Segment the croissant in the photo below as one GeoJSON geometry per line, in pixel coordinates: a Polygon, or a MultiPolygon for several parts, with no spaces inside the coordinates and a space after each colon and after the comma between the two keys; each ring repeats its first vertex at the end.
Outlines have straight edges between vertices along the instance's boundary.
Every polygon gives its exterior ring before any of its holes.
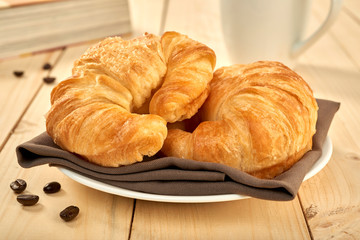
{"type": "Polygon", "coordinates": [[[74,64],[71,77],[59,83],[51,92],[51,107],[46,116],[46,130],[56,144],[68,151],[78,154],[89,161],[103,166],[114,167],[131,164],[143,160],[143,156],[152,156],[160,150],[167,135],[167,121],[175,121],[191,117],[203,103],[208,94],[209,85],[215,64],[215,54],[210,48],[179,33],[169,32],[160,37],[150,34],[130,40],[124,40],[119,37],[113,37],[107,38],[87,50],[74,64]],[[184,83],[190,87],[180,94],[175,93],[184,83]],[[151,115],[147,108],[151,104],[151,115]],[[199,70],[200,75],[193,74],[199,70]]]}
{"type": "Polygon", "coordinates": [[[161,151],[166,155],[196,160],[200,161],[221,163],[241,170],[259,178],[272,178],[287,170],[312,148],[312,138],[315,133],[318,106],[311,90],[307,83],[296,73],[279,62],[261,61],[246,65],[236,65],[220,68],[214,72],[214,77],[210,84],[211,90],[210,94],[199,112],[202,121],[192,133],[177,129],[170,129],[161,151]]]}
{"type": "Polygon", "coordinates": [[[151,114],[156,114],[163,117],[168,122],[175,122],[190,118],[197,112],[209,94],[209,83],[213,76],[213,72],[216,62],[215,52],[201,43],[195,42],[186,36],[173,32],[168,32],[163,35],[161,40],[167,65],[167,71],[166,76],[161,88],[154,94],[150,102],[149,109],[151,114]]]}

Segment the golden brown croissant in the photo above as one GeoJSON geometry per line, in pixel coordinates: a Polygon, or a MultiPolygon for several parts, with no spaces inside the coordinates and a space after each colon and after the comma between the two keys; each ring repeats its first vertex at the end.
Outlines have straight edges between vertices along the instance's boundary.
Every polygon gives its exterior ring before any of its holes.
{"type": "Polygon", "coordinates": [[[192,133],[177,129],[170,129],[162,150],[165,155],[196,160],[221,163],[239,169],[259,178],[272,178],[288,169],[312,148],[312,138],[315,132],[318,108],[311,89],[299,75],[280,63],[263,61],[247,65],[236,65],[221,68],[215,71],[211,86],[211,92],[200,112],[203,121],[192,133]]]}
{"type": "Polygon", "coordinates": [[[174,122],[189,118],[195,114],[204,102],[209,93],[209,83],[213,76],[213,71],[216,61],[215,53],[208,47],[200,43],[196,43],[186,36],[175,32],[167,32],[162,36],[161,41],[167,65],[167,70],[166,77],[162,86],[153,96],[150,103],[150,113],[156,114],[161,116],[168,122],[174,122]]]}
{"type": "Polygon", "coordinates": [[[178,33],[167,33],[161,39],[157,36],[150,34],[127,41],[117,37],[107,38],[88,50],[75,62],[71,77],[59,83],[53,90],[51,94],[51,108],[46,117],[46,127],[49,134],[58,145],[64,149],[82,156],[90,161],[100,165],[113,167],[130,164],[142,160],[144,155],[152,156],[160,150],[167,135],[166,121],[160,116],[164,113],[176,120],[191,116],[195,110],[188,106],[207,92],[208,84],[212,77],[213,68],[206,67],[215,63],[215,56],[212,50],[205,46],[178,33]],[[136,114],[137,111],[146,105],[155,90],[160,88],[164,80],[166,83],[167,93],[161,95],[170,96],[178,89],[178,85],[181,81],[185,81],[193,87],[198,86],[196,94],[188,93],[189,97],[180,99],[169,108],[164,102],[165,111],[158,107],[153,111],[158,114],[136,114]],[[180,63],[181,72],[176,72],[176,62],[180,63]],[[198,77],[194,76],[193,72],[198,70],[202,73],[198,77]],[[209,65],[205,61],[209,54],[209,65]],[[174,89],[170,89],[173,82],[174,89]],[[183,108],[190,109],[183,112],[183,108]],[[175,105],[178,104],[180,111],[175,105]],[[197,62],[202,62],[197,66],[197,62]]]}

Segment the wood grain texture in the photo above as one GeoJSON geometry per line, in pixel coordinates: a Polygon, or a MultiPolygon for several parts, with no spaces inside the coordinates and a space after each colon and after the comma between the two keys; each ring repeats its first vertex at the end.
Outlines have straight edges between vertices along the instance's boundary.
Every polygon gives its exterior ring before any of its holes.
{"type": "MultiPolygon", "coordinates": [[[[360,110],[359,31],[359,20],[360,6],[358,0],[345,0],[343,10],[332,28],[300,58],[295,70],[313,87],[315,96],[341,102],[341,106],[332,124],[329,135],[333,143],[334,151],[329,163],[320,173],[303,183],[296,199],[290,202],[275,202],[253,199],[219,203],[193,204],[180,204],[149,202],[137,200],[134,209],[134,200],[115,196],[91,189],[73,181],[54,168],[44,166],[31,169],[22,169],[16,162],[15,149],[17,145],[35,136],[45,130],[44,114],[50,108],[49,95],[53,85],[42,84],[42,64],[46,61],[54,62],[56,66],[51,73],[60,81],[69,75],[74,59],[78,58],[88,45],[69,48],[64,52],[44,53],[31,57],[8,60],[0,62],[0,145],[4,147],[0,151],[0,198],[2,202],[0,209],[0,238],[9,239],[101,239],[282,239],[360,239],[360,145],[358,141],[360,135],[359,114],[360,110]],[[22,207],[16,200],[16,195],[10,190],[9,183],[17,178],[23,178],[29,183],[26,192],[40,195],[40,202],[34,207],[22,207]],[[57,214],[69,204],[79,205],[81,212],[74,222],[64,223],[57,214]],[[54,180],[62,183],[62,190],[56,195],[47,195],[42,192],[43,185],[54,180]],[[19,67],[26,71],[24,77],[15,80],[11,72],[19,67]],[[132,222],[132,211],[135,217],[132,222]],[[55,60],[61,55],[60,61],[55,60]]],[[[222,37],[219,31],[219,0],[206,1],[202,0],[191,1],[169,0],[164,30],[177,30],[205,43],[214,49],[218,58],[218,67],[228,65],[228,61],[222,37]]],[[[166,1],[159,0],[160,8],[151,1],[131,0],[138,12],[136,16],[140,29],[151,32],[161,28],[161,18],[158,14],[166,1]],[[155,13],[146,9],[158,9],[155,13]]],[[[313,2],[309,33],[316,29],[326,14],[327,0],[318,0],[313,2]]]]}
{"type": "MultiPolygon", "coordinates": [[[[357,0],[344,0],[343,9],[348,12],[348,14],[355,18],[354,20],[358,22],[359,24],[360,16],[360,10],[359,12],[360,6],[360,2],[357,0]]],[[[321,0],[323,1],[325,0],[321,0]]]]}
{"type": "Polygon", "coordinates": [[[214,239],[310,239],[302,213],[298,206],[298,199],[288,202],[277,202],[251,199],[218,203],[186,204],[159,203],[144,201],[137,201],[133,224],[132,228],[131,239],[205,239],[209,240],[214,239]]]}
{"type": "MultiPolygon", "coordinates": [[[[21,168],[16,162],[15,149],[17,145],[32,138],[45,130],[45,122],[44,115],[50,106],[50,91],[54,85],[43,85],[17,127],[0,154],[1,167],[0,172],[2,179],[0,183],[2,203],[0,207],[0,231],[6,239],[42,239],[46,238],[57,239],[98,239],[99,233],[106,239],[128,239],[134,200],[116,196],[91,189],[71,180],[55,168],[44,166],[28,169],[21,168]],[[17,178],[21,178],[27,181],[28,186],[25,193],[38,194],[41,200],[33,207],[24,207],[16,201],[16,195],[11,191],[9,184],[17,178]],[[60,211],[70,205],[77,205],[80,209],[80,213],[74,221],[66,223],[59,216],[60,211]],[[62,186],[62,191],[52,195],[46,195],[41,188],[50,181],[58,181],[62,186]]],[[[60,80],[67,76],[71,71],[73,61],[89,46],[87,44],[67,49],[51,74],[60,80]]]]}
{"type": "MultiPolygon", "coordinates": [[[[303,56],[297,69],[304,78],[308,80],[313,88],[315,96],[341,102],[341,107],[332,124],[329,135],[333,143],[333,154],[329,163],[319,174],[304,183],[300,189],[299,196],[313,239],[358,239],[360,235],[360,177],[359,173],[360,165],[360,146],[357,139],[360,135],[358,116],[360,108],[360,73],[358,61],[360,55],[355,39],[359,40],[359,25],[343,11],[330,31],[326,34],[310,49],[303,56]]],[[[326,10],[321,8],[321,1],[314,1],[314,15],[318,17],[311,24],[319,24],[326,10]]]]}
{"type": "MultiPolygon", "coordinates": [[[[235,238],[252,239],[262,239],[271,237],[275,239],[306,239],[310,237],[303,217],[298,198],[289,203],[265,201],[250,199],[250,200],[225,203],[207,204],[168,204],[137,201],[131,235],[131,239],[142,239],[146,238],[155,239],[231,239],[235,238]]],[[[198,0],[193,2],[174,0],[169,2],[169,7],[166,19],[165,30],[175,29],[191,37],[208,45],[217,53],[217,67],[225,66],[230,64],[222,37],[218,1],[206,1],[206,7],[203,7],[204,1],[198,0]]]]}
{"type": "Polygon", "coordinates": [[[50,52],[26,57],[4,60],[0,60],[0,140],[0,150],[21,116],[25,112],[26,108],[42,85],[43,83],[43,77],[47,76],[50,73],[42,68],[45,63],[54,64],[60,53],[60,51],[50,52]],[[15,71],[24,71],[23,76],[17,77],[12,73],[15,71]]]}
{"type": "MultiPolygon", "coordinates": [[[[339,47],[346,55],[346,56],[360,70],[360,43],[359,45],[360,37],[360,14],[358,10],[356,15],[353,14],[353,10],[357,7],[360,8],[360,2],[358,1],[345,0],[341,11],[336,21],[327,34],[334,40],[339,47]],[[357,2],[357,6],[355,5],[357,2]]],[[[324,20],[327,14],[328,8],[324,7],[331,1],[321,0],[314,3],[313,16],[318,20],[324,20]]]]}

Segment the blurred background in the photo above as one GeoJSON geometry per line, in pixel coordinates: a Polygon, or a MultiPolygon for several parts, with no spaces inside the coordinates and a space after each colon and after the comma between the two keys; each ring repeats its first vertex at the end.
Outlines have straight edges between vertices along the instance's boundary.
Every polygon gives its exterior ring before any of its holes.
{"type": "MultiPolygon", "coordinates": [[[[161,35],[165,31],[174,30],[188,35],[192,38],[204,43],[211,47],[217,54],[218,66],[232,64],[227,53],[232,50],[226,49],[221,22],[221,2],[225,0],[96,0],[0,0],[0,59],[61,47],[86,41],[97,41],[107,36],[121,35],[126,38],[137,36],[147,32],[161,35]]],[[[337,20],[328,32],[336,39],[336,34],[345,34],[348,42],[341,45],[353,59],[359,67],[360,58],[353,52],[360,52],[358,41],[360,33],[360,13],[354,9],[359,9],[360,1],[356,0],[345,0],[337,20]],[[345,24],[349,28],[342,28],[345,24]]],[[[326,18],[330,7],[330,0],[310,0],[311,8],[310,15],[304,33],[304,39],[315,31],[326,18]]]]}
{"type": "Polygon", "coordinates": [[[130,33],[131,31],[129,12],[127,0],[27,0],[0,0],[0,58],[57,48],[71,44],[102,38],[108,36],[130,33]]]}
{"type": "MultiPolygon", "coordinates": [[[[300,239],[360,239],[360,186],[359,164],[360,154],[359,136],[360,97],[360,0],[344,0],[335,22],[317,41],[300,56],[294,68],[309,84],[313,90],[315,97],[341,102],[341,107],[332,124],[329,134],[334,146],[331,161],[319,174],[303,184],[296,200],[285,204],[271,201],[259,201],[252,199],[220,205],[176,205],[137,201],[135,209],[131,207],[132,202],[93,191],[79,185],[75,186],[58,171],[41,168],[35,172],[21,170],[15,160],[15,147],[45,131],[44,116],[50,107],[50,93],[55,85],[70,76],[74,61],[90,46],[106,36],[119,35],[127,39],[149,32],[160,35],[165,31],[174,30],[182,33],[211,47],[217,54],[217,67],[226,66],[232,63],[225,41],[221,19],[221,4],[224,0],[70,0],[47,1],[33,0],[24,1],[0,0],[0,164],[0,173],[4,180],[0,182],[4,189],[9,187],[8,182],[18,176],[30,178],[39,183],[45,179],[62,178],[67,184],[68,193],[76,192],[74,197],[89,196],[80,200],[83,205],[96,212],[84,212],[80,219],[84,223],[72,228],[67,225],[61,224],[65,229],[58,238],[73,238],[77,236],[98,236],[100,231],[105,236],[127,239],[135,239],[140,236],[153,236],[160,239],[174,237],[174,231],[184,239],[223,239],[225,235],[264,239],[260,236],[272,236],[276,239],[292,239],[289,233],[298,235],[300,239]],[[93,221],[94,217],[117,220],[112,225],[107,221],[93,221]],[[119,214],[107,214],[115,209],[107,202],[114,201],[119,214]],[[42,82],[44,77],[57,78],[50,84],[42,82]],[[218,229],[224,221],[228,223],[224,231],[218,229]],[[43,66],[48,63],[53,67],[44,71],[43,66]],[[22,73],[21,78],[14,75],[14,70],[22,73]],[[98,204],[98,208],[91,208],[92,203],[98,204]],[[135,219],[132,226],[127,219],[135,219]]],[[[0,194],[3,201],[1,215],[7,224],[0,224],[1,234],[9,239],[40,239],[59,228],[59,224],[49,217],[53,210],[44,201],[41,210],[36,212],[36,221],[23,221],[34,218],[33,211],[24,211],[16,206],[12,195],[3,190],[0,194]],[[42,221],[46,221],[47,228],[40,229],[42,221]]],[[[309,3],[310,13],[302,38],[311,35],[327,18],[331,0],[302,0],[309,3]]],[[[239,0],[251,3],[256,0],[239,0]]],[[[281,0],[263,0],[269,2],[281,0]]],[[[282,0],[288,2],[298,0],[282,0]]]]}

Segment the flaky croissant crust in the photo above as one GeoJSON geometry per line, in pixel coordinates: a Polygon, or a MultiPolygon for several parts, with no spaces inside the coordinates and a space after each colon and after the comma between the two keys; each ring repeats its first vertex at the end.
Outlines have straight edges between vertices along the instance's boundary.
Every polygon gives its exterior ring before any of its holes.
{"type": "Polygon", "coordinates": [[[142,160],[144,155],[152,156],[161,149],[166,155],[203,161],[217,162],[239,169],[259,178],[272,178],[287,170],[307,152],[311,149],[317,116],[317,105],[311,89],[301,77],[281,63],[266,61],[245,65],[236,65],[220,68],[213,74],[216,58],[214,53],[210,48],[183,35],[175,32],[168,32],[160,37],[150,34],[127,41],[118,37],[108,38],[89,49],[75,62],[71,77],[59,83],[51,93],[51,108],[46,116],[47,131],[57,144],[63,148],[99,165],[113,167],[130,164],[142,160]],[[196,117],[202,121],[192,133],[177,129],[168,130],[167,124],[190,118],[201,108],[196,117]]]}
{"type": "Polygon", "coordinates": [[[167,122],[176,121],[191,117],[203,103],[208,94],[209,85],[215,64],[215,54],[210,48],[179,33],[173,32],[167,32],[161,37],[150,34],[127,41],[119,37],[107,38],[87,50],[75,63],[70,78],[59,83],[53,90],[51,94],[51,108],[46,116],[46,127],[49,134],[58,145],[64,149],[77,154],[92,162],[104,166],[115,167],[134,163],[142,160],[144,155],[151,156],[160,150],[167,135],[167,122]],[[179,93],[179,89],[184,89],[184,85],[193,90],[179,93]],[[147,107],[150,103],[150,114],[137,114],[141,113],[149,113],[147,107]],[[152,94],[157,90],[156,97],[152,94]]]}
{"type": "Polygon", "coordinates": [[[178,129],[170,129],[162,150],[165,155],[210,162],[218,162],[239,169],[259,178],[272,178],[287,170],[305,154],[312,146],[312,138],[315,133],[318,106],[311,90],[307,83],[297,74],[279,62],[260,61],[249,65],[236,65],[221,68],[215,71],[211,86],[210,94],[200,111],[202,123],[191,133],[178,129]]]}

